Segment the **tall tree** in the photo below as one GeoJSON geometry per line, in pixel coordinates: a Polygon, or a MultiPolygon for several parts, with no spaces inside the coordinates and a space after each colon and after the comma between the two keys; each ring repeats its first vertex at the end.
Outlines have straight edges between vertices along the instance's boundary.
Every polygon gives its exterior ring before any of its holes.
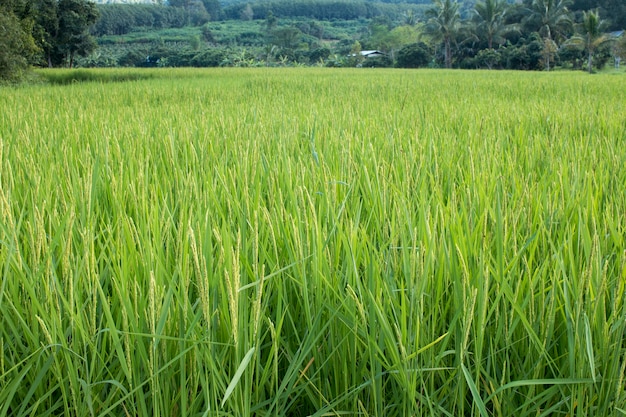
{"type": "Polygon", "coordinates": [[[474,14],[473,19],[476,26],[475,28],[479,36],[485,39],[489,49],[493,49],[494,42],[501,44],[504,40],[503,36],[507,33],[517,30],[516,26],[507,23],[506,20],[508,8],[509,7],[505,0],[485,0],[476,4],[474,8],[474,14]]]}
{"type": "Polygon", "coordinates": [[[85,0],[58,0],[58,19],[59,27],[58,34],[56,38],[56,49],[64,56],[70,67],[73,67],[74,59],[76,55],[84,56],[93,51],[96,47],[95,41],[89,33],[89,29],[96,21],[99,15],[95,3],[85,0]]]}
{"type": "Polygon", "coordinates": [[[403,15],[403,24],[406,25],[411,26],[415,26],[419,20],[413,10],[407,10],[403,15]]]}
{"type": "Polygon", "coordinates": [[[24,4],[20,2],[7,2],[0,5],[0,80],[18,81],[29,67],[30,59],[37,49],[32,36],[32,19],[20,15],[25,12],[24,4]]]}
{"type": "Polygon", "coordinates": [[[36,43],[44,55],[43,59],[48,67],[52,67],[54,62],[58,61],[56,47],[56,39],[59,33],[58,0],[33,0],[33,6],[37,11],[35,18],[35,24],[33,30],[33,35],[36,43]]]}
{"type": "Polygon", "coordinates": [[[452,41],[459,31],[461,22],[459,11],[459,4],[454,0],[433,0],[433,7],[427,10],[425,15],[428,19],[425,29],[426,33],[432,36],[435,41],[442,42],[444,46],[444,59],[446,68],[451,68],[452,64],[452,41]]]}
{"type": "Polygon", "coordinates": [[[278,20],[274,15],[272,11],[270,10],[266,16],[264,26],[267,32],[270,33],[275,29],[278,24],[278,20]]]}
{"type": "Polygon", "coordinates": [[[211,20],[220,20],[222,16],[222,10],[220,2],[217,0],[202,0],[203,3],[206,11],[208,12],[211,18],[211,20]]]}
{"type": "Polygon", "coordinates": [[[546,70],[550,70],[551,60],[553,55],[553,51],[557,49],[559,42],[566,38],[568,32],[572,26],[572,22],[568,8],[572,0],[533,0],[530,7],[528,17],[525,23],[536,30],[543,37],[545,46],[544,63],[546,70]]]}
{"type": "Polygon", "coordinates": [[[587,69],[590,74],[593,70],[593,58],[596,51],[599,47],[613,40],[603,32],[606,26],[604,21],[600,19],[598,11],[591,10],[583,12],[583,17],[578,36],[572,37],[569,42],[583,47],[587,55],[587,69]]]}
{"type": "Polygon", "coordinates": [[[607,30],[612,31],[622,30],[626,28],[626,1],[622,0],[573,0],[573,3],[569,7],[571,11],[580,12],[592,10],[596,10],[602,19],[606,19],[605,22],[607,30]]]}
{"type": "Polygon", "coordinates": [[[302,33],[299,29],[293,26],[283,26],[285,27],[280,27],[272,31],[271,36],[271,40],[272,44],[286,51],[292,50],[296,48],[302,33]]]}
{"type": "Polygon", "coordinates": [[[533,0],[531,4],[528,17],[525,22],[539,32],[544,39],[548,39],[557,43],[567,37],[567,32],[571,29],[573,24],[567,7],[571,4],[571,0],[533,0]]]}
{"type": "Polygon", "coordinates": [[[240,19],[245,21],[249,21],[253,20],[254,16],[254,11],[251,5],[249,3],[241,10],[240,15],[240,19]]]}

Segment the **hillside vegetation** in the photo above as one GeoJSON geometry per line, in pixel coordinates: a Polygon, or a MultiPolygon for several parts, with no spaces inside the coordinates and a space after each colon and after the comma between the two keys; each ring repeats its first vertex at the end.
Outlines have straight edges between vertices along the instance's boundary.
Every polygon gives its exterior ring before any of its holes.
{"type": "Polygon", "coordinates": [[[235,2],[222,6],[204,0],[183,7],[131,6],[101,6],[101,18],[92,31],[106,48],[85,64],[89,66],[131,65],[144,66],[251,66],[294,65],[448,67],[501,69],[521,69],[584,68],[591,72],[604,66],[624,54],[624,38],[613,38],[607,33],[622,24],[619,4],[604,4],[609,9],[586,10],[591,4],[553,1],[547,9],[541,0],[510,4],[501,0],[487,0],[480,3],[443,1],[425,4],[369,2],[350,0],[317,0],[246,2],[235,2]],[[382,59],[372,60],[352,59],[361,50],[381,50],[387,55],[382,59]],[[185,27],[186,38],[178,36],[174,39],[165,29],[185,27]]]}
{"type": "Polygon", "coordinates": [[[30,66],[81,66],[85,67],[148,66],[174,67],[187,66],[298,66],[302,65],[388,67],[427,67],[544,70],[559,68],[584,69],[591,73],[613,63],[617,66],[626,53],[626,37],[620,29],[626,26],[626,3],[616,0],[527,0],[512,2],[508,0],[438,0],[403,3],[354,0],[318,0],[233,2],[222,5],[218,0],[171,0],[165,4],[95,4],[87,0],[13,0],[1,4],[2,18],[0,45],[0,82],[16,81],[26,74],[30,66]],[[378,59],[362,59],[360,51],[379,50],[378,59]]]}

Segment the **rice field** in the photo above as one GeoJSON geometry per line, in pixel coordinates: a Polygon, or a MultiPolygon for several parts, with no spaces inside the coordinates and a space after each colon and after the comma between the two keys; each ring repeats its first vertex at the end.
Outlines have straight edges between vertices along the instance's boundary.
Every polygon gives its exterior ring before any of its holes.
{"type": "Polygon", "coordinates": [[[18,416],[626,416],[626,83],[623,74],[547,73],[310,69],[109,70],[41,72],[52,84],[0,89],[0,415],[18,416]]]}

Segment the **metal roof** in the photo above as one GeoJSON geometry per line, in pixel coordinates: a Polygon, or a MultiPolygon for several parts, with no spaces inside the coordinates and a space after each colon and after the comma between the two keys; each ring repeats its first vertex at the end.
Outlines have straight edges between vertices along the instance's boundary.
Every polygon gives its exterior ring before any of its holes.
{"type": "Polygon", "coordinates": [[[376,50],[367,50],[363,51],[359,51],[362,56],[379,55],[384,55],[384,52],[376,50]]]}

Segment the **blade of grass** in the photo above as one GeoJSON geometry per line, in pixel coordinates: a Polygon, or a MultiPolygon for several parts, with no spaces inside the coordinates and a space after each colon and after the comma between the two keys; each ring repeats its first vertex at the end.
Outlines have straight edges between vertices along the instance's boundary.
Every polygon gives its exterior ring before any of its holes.
{"type": "Polygon", "coordinates": [[[239,381],[245,370],[252,358],[255,352],[255,347],[251,347],[242,360],[238,368],[228,386],[225,392],[221,404],[222,408],[235,389],[239,381]]]}
{"type": "Polygon", "coordinates": [[[480,396],[480,394],[477,387],[472,379],[470,374],[464,364],[461,364],[461,369],[469,388],[471,393],[474,400],[474,403],[478,409],[482,417],[490,417],[486,409],[485,404],[480,396]]]}

